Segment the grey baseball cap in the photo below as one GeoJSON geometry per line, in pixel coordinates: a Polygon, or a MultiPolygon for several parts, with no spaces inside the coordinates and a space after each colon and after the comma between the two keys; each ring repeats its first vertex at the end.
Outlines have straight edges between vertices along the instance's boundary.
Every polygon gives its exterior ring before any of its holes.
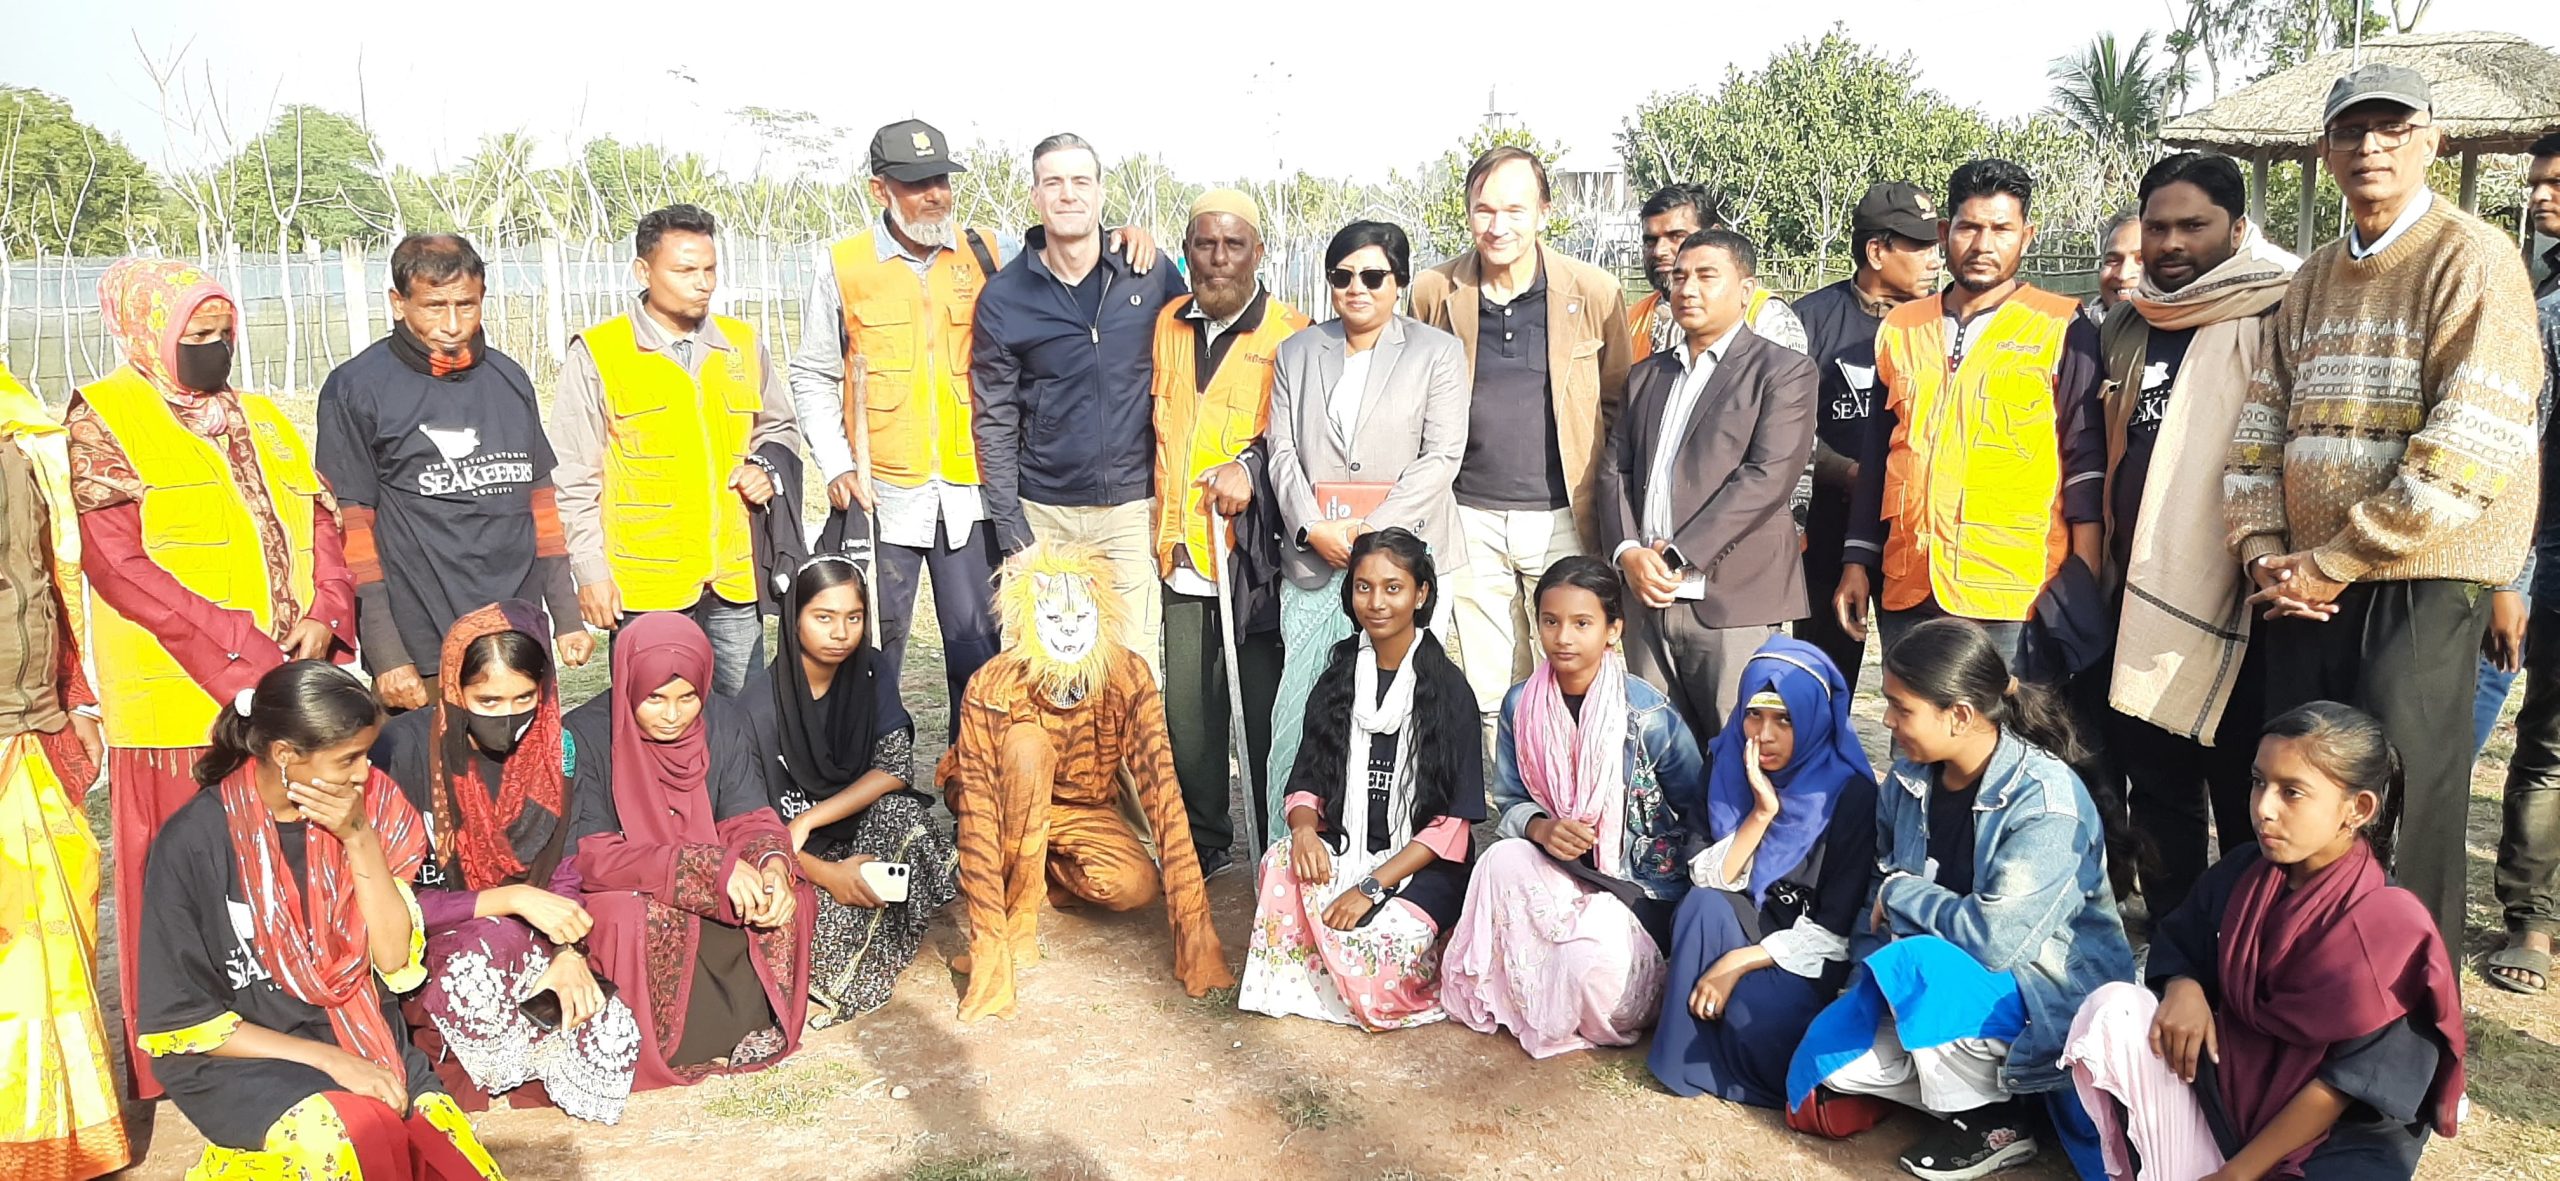
{"type": "Polygon", "coordinates": [[[2395,64],[2376,62],[2359,66],[2339,78],[2330,89],[2324,108],[2323,124],[2334,121],[2341,112],[2357,104],[2370,101],[2388,101],[2422,112],[2431,110],[2431,90],[2425,77],[2414,69],[2395,64]]]}

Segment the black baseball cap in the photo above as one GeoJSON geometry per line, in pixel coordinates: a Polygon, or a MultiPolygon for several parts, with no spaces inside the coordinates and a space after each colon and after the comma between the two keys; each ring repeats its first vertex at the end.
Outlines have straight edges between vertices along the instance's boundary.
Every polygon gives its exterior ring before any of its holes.
{"type": "Polygon", "coordinates": [[[1854,209],[1852,216],[1852,232],[1882,230],[1919,241],[1934,242],[1939,238],[1938,216],[1929,197],[1919,186],[1906,182],[1883,182],[1870,187],[1854,209]]]}
{"type": "Polygon", "coordinates": [[[938,129],[920,120],[907,120],[884,126],[875,135],[869,148],[869,166],[872,174],[903,183],[915,183],[967,170],[951,158],[946,139],[938,129]]]}

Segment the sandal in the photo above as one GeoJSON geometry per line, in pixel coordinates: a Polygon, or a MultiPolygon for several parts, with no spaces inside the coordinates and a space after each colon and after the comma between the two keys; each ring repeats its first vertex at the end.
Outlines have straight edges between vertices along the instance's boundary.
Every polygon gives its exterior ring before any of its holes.
{"type": "Polygon", "coordinates": [[[2553,967],[2553,954],[2549,951],[2520,946],[2512,946],[2488,953],[2481,977],[2489,983],[2503,990],[2526,995],[2541,995],[2548,987],[2553,967]],[[2503,973],[2499,969],[2530,974],[2534,979],[2529,982],[2503,973]]]}

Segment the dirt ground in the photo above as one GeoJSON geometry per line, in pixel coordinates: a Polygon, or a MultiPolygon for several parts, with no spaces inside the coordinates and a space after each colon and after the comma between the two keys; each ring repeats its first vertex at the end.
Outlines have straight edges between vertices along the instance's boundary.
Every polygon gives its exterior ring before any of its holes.
{"type": "MultiPolygon", "coordinates": [[[[950,912],[888,1006],[852,1024],[814,1034],[790,1062],[759,1075],[635,1097],[618,1126],[576,1123],[553,1111],[497,1111],[475,1117],[485,1141],[512,1178],[659,1181],[751,1174],[763,1181],[833,1178],[970,1181],[1040,1178],[1291,1178],[1295,1181],[1626,1176],[1732,1181],[1896,1177],[1893,1155],[1924,1130],[1909,1114],[1847,1144],[1789,1134],[1773,1112],[1671,1096],[1650,1079],[1639,1047],[1531,1061],[1512,1040],[1446,1024],[1383,1035],[1238,1012],[1228,992],[1193,1001],[1174,983],[1161,907],[1116,915],[1090,911],[1043,915],[1044,963],[1022,974],[1020,1015],[964,1027],[954,1019],[959,982],[941,962],[962,947],[950,912]]],[[[2462,1138],[2430,1149],[2421,1178],[2560,1178],[2560,1003],[2497,992],[2466,967],[2472,1112],[2462,1138]]],[[[2471,826],[2474,860],[2473,955],[2491,946],[2488,877],[2511,733],[2502,731],[2476,771],[2471,826]]],[[[943,726],[939,656],[930,619],[920,621],[905,684],[919,721],[920,767],[938,752],[943,726]]],[[[126,1177],[178,1178],[203,1144],[175,1109],[161,1103],[149,1156],[126,1177]]],[[[1211,882],[1212,902],[1231,965],[1241,965],[1252,906],[1247,870],[1211,882]]],[[[2050,1151],[2040,1163],[2002,1176],[2033,1179],[2069,1176],[2050,1151]]],[[[599,682],[592,671],[570,678],[568,694],[580,700],[599,682]]],[[[1880,749],[1872,693],[1862,700],[1870,744],[1880,749]]]]}

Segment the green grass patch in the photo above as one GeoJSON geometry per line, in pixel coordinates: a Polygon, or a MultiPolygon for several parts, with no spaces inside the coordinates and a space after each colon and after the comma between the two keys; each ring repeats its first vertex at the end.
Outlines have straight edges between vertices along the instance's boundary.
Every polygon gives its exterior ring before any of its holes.
{"type": "Polygon", "coordinates": [[[942,1158],[918,1162],[905,1173],[906,1181],[1031,1181],[1031,1174],[1008,1163],[1008,1158],[999,1152],[962,1157],[942,1158]]]}
{"type": "Polygon", "coordinates": [[[703,1104],[704,1113],[724,1121],[748,1120],[763,1123],[811,1123],[827,1103],[855,1089],[864,1079],[860,1071],[848,1063],[811,1062],[748,1075],[727,1083],[722,1090],[703,1104]]]}
{"type": "Polygon", "coordinates": [[[1583,1088],[1613,1099],[1631,1099],[1648,1093],[1647,1074],[1640,1062],[1634,1059],[1623,1058],[1593,1063],[1581,1072],[1581,1084],[1583,1088]]]}
{"type": "Polygon", "coordinates": [[[1279,1093],[1275,1100],[1279,1112],[1293,1132],[1326,1128],[1354,1122],[1359,1115],[1345,1096],[1321,1082],[1305,1081],[1290,1085],[1279,1093]]]}

